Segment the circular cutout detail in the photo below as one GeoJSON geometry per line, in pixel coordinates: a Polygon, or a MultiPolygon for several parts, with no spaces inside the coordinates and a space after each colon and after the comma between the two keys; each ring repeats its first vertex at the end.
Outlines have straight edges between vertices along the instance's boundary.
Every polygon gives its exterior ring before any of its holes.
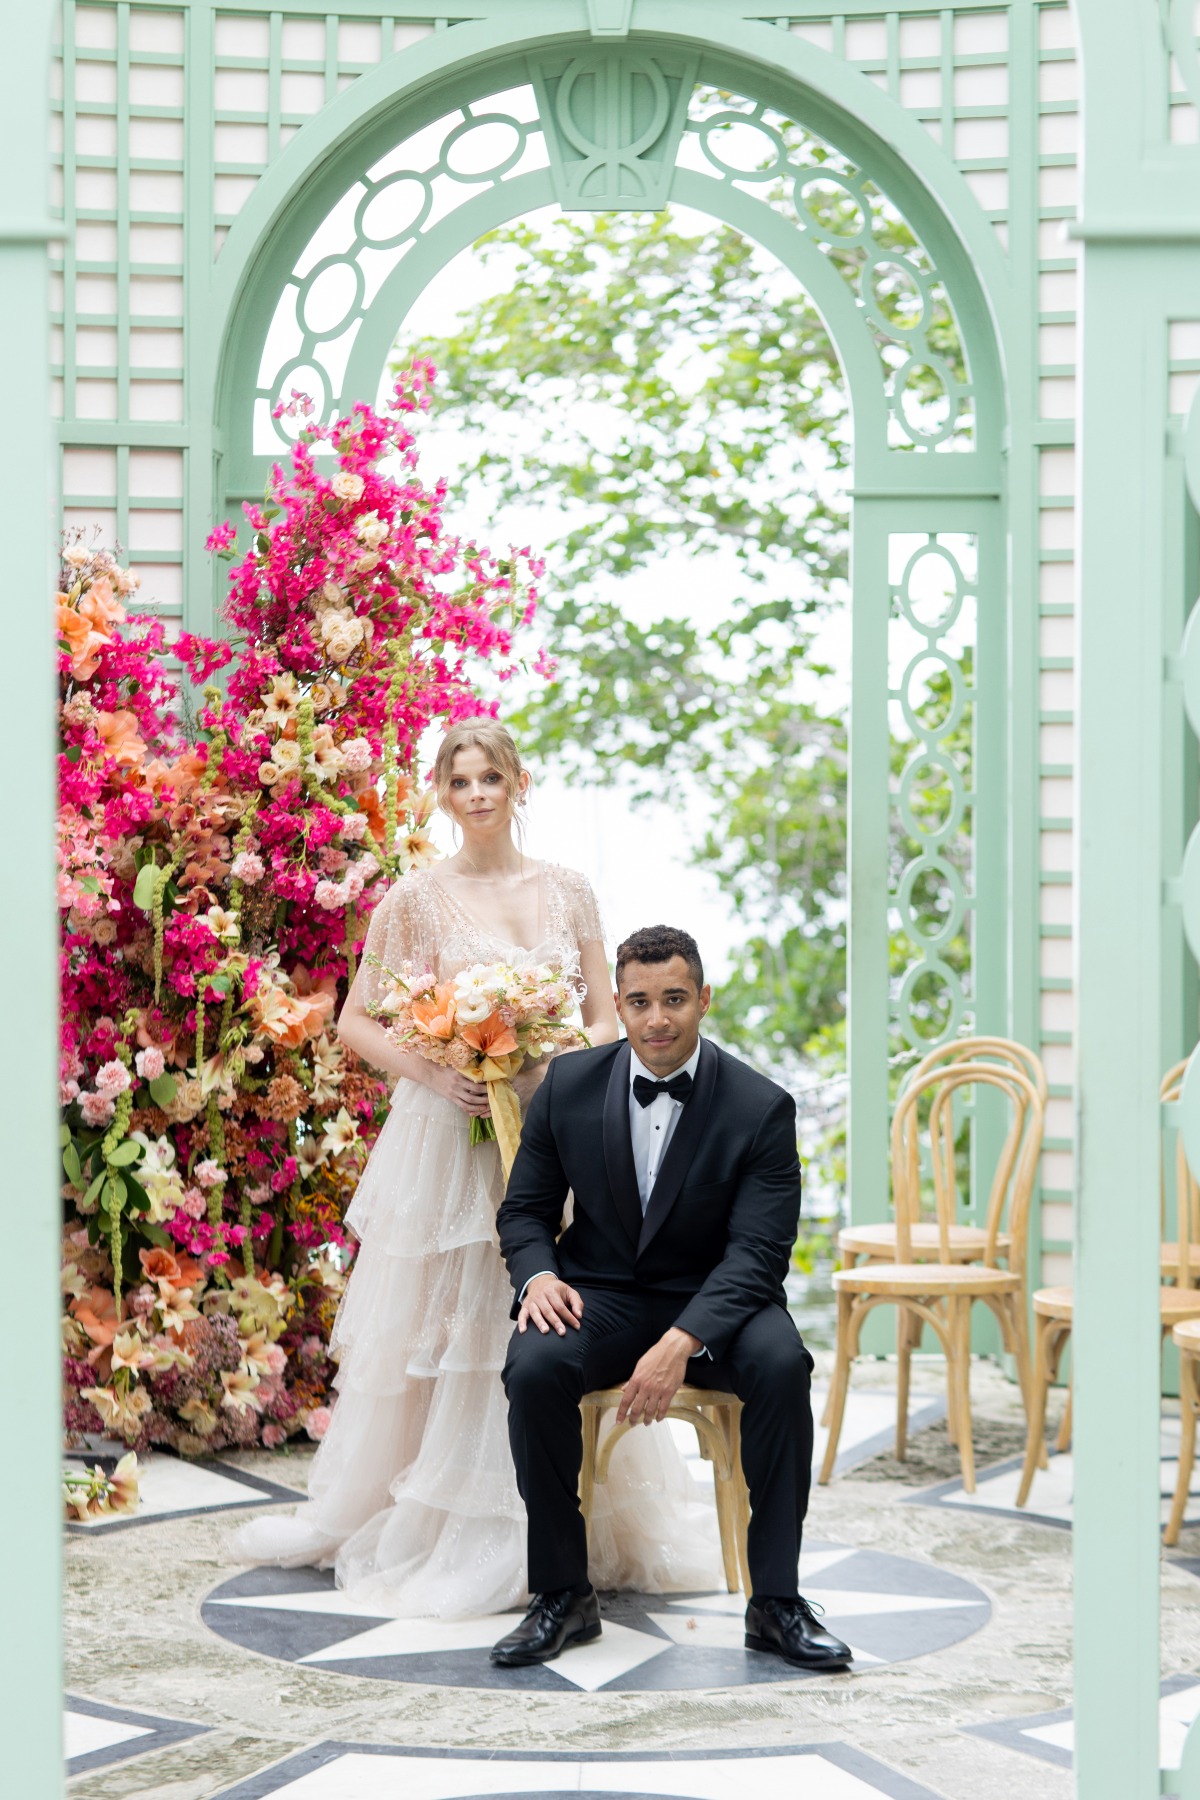
{"type": "Polygon", "coordinates": [[[903,824],[912,837],[931,846],[943,843],[953,836],[964,818],[966,798],[961,772],[946,753],[935,749],[927,749],[918,754],[904,769],[899,786],[898,804],[903,824]],[[929,788],[943,785],[948,789],[948,798],[934,800],[929,788]],[[922,771],[934,771],[934,782],[922,776],[922,771]]]}
{"type": "Polygon", "coordinates": [[[738,179],[767,180],[782,173],[787,167],[787,150],[779,134],[760,122],[736,113],[724,113],[707,120],[701,128],[701,141],[708,160],[724,174],[738,179]]]}
{"type": "Polygon", "coordinates": [[[965,704],[966,692],[960,665],[944,651],[927,647],[916,654],[905,669],[900,686],[900,701],[905,722],[912,733],[927,743],[947,735],[960,724],[965,704]],[[933,685],[943,673],[948,679],[949,695],[944,698],[934,695],[933,685]]]}
{"type": "Polygon", "coordinates": [[[297,315],[303,329],[319,339],[338,336],[348,325],[361,304],[364,292],[363,272],[357,262],[340,256],[332,256],[318,263],[303,282],[297,301],[297,315]]]}
{"type": "Polygon", "coordinates": [[[960,873],[940,855],[927,852],[906,866],[896,897],[895,903],[905,934],[924,951],[931,952],[943,948],[959,928],[964,917],[966,900],[960,873]],[[948,902],[942,909],[942,922],[933,932],[922,929],[933,909],[931,898],[924,898],[918,890],[919,885],[932,887],[935,883],[949,892],[948,902]]]}
{"type": "Polygon", "coordinates": [[[914,552],[905,568],[897,597],[902,614],[919,632],[931,637],[940,636],[956,623],[964,597],[962,573],[953,557],[939,544],[926,544],[914,552]]]}
{"type": "Polygon", "coordinates": [[[901,259],[882,258],[865,271],[862,285],[869,315],[889,333],[912,333],[922,324],[926,311],[926,298],[923,286],[914,270],[901,259]]]}
{"type": "Polygon", "coordinates": [[[433,196],[428,181],[416,173],[405,171],[391,176],[363,196],[356,213],[355,230],[366,247],[379,250],[394,248],[421,229],[430,210],[433,196]]]}
{"type": "Polygon", "coordinates": [[[277,386],[273,406],[290,400],[294,392],[304,396],[313,402],[312,412],[306,415],[284,416],[272,420],[276,431],[288,443],[296,441],[310,420],[323,422],[328,416],[331,403],[328,380],[324,372],[318,365],[304,359],[295,359],[284,367],[277,379],[277,386]]]}
{"type": "Polygon", "coordinates": [[[901,428],[913,443],[931,447],[945,440],[954,429],[959,413],[958,386],[946,365],[932,355],[921,358],[910,357],[896,373],[893,386],[893,409],[901,428]]]}
{"type": "Polygon", "coordinates": [[[829,243],[846,247],[862,242],[868,234],[869,209],[866,202],[846,178],[831,170],[824,170],[819,174],[805,173],[796,179],[795,201],[799,214],[814,236],[829,243]]]}
{"type": "Polygon", "coordinates": [[[506,116],[497,114],[468,119],[449,133],[443,145],[442,161],[445,171],[455,180],[469,182],[500,177],[509,171],[519,159],[524,147],[525,133],[517,123],[506,116]]]}
{"type": "Polygon", "coordinates": [[[957,1034],[962,1021],[964,1006],[961,984],[955,972],[938,956],[931,955],[912,965],[905,975],[897,1001],[898,1024],[911,1047],[926,1050],[957,1034]]]}

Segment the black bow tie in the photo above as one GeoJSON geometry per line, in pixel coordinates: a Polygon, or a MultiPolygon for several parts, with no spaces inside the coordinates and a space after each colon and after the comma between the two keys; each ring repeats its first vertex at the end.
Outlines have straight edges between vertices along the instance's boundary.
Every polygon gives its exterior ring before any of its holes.
{"type": "Polygon", "coordinates": [[[641,1075],[634,1075],[632,1086],[633,1095],[640,1106],[647,1107],[661,1094],[667,1094],[671,1099],[686,1103],[692,1091],[693,1083],[690,1073],[683,1071],[666,1080],[653,1081],[641,1075]]]}

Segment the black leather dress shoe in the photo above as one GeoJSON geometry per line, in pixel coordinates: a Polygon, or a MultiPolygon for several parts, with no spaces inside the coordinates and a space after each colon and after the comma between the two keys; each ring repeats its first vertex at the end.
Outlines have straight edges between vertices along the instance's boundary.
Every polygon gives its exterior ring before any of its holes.
{"type": "Polygon", "coordinates": [[[495,1645],[490,1654],[491,1663],[499,1666],[514,1667],[543,1663],[555,1658],[565,1649],[600,1637],[601,1625],[597,1595],[592,1588],[582,1597],[567,1589],[534,1596],[523,1622],[495,1645]]]}
{"type": "Polygon", "coordinates": [[[745,1646],[749,1649],[773,1653],[800,1667],[815,1670],[833,1669],[846,1666],[854,1660],[851,1648],[820,1626],[813,1607],[803,1598],[787,1599],[765,1598],[747,1606],[745,1646]]]}

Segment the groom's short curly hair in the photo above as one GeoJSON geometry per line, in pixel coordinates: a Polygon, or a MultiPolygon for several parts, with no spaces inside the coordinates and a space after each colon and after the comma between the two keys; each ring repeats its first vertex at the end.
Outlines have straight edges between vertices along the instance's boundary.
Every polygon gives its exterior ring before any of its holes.
{"type": "Polygon", "coordinates": [[[652,964],[663,963],[677,956],[683,958],[699,992],[704,984],[703,966],[697,943],[691,935],[681,929],[665,925],[653,925],[634,932],[621,943],[617,950],[615,970],[616,984],[619,990],[624,969],[629,963],[652,964]]]}

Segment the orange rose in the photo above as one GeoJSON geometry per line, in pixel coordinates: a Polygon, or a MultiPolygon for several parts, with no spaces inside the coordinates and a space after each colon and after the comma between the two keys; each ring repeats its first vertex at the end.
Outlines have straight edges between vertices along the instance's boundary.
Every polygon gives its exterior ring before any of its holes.
{"type": "Polygon", "coordinates": [[[455,1016],[454,983],[445,983],[436,986],[431,998],[414,999],[411,1003],[411,1012],[414,1023],[420,1031],[433,1038],[445,1041],[453,1037],[455,1016]]]}

